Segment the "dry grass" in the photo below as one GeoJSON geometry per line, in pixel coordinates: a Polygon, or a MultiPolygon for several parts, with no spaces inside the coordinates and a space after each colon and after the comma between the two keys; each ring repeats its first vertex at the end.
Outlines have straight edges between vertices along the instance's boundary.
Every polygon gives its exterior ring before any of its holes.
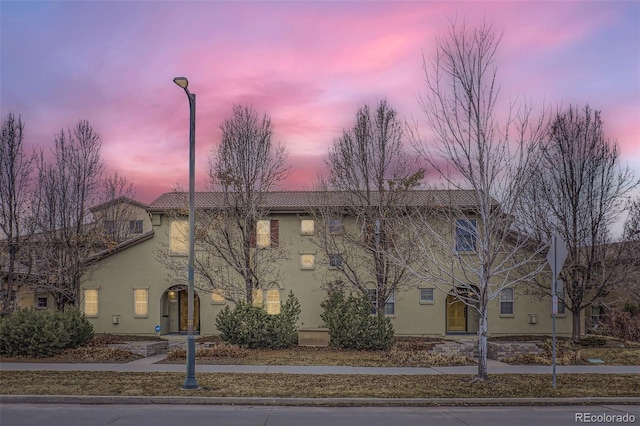
{"type": "Polygon", "coordinates": [[[2,371],[0,375],[0,394],[62,395],[187,396],[191,395],[215,397],[244,397],[381,398],[447,398],[462,397],[466,398],[483,397],[508,398],[523,397],[640,397],[640,375],[606,374],[561,374],[557,376],[557,389],[551,388],[551,375],[491,375],[487,381],[477,381],[473,376],[445,375],[395,376],[358,375],[243,374],[200,373],[196,377],[202,389],[195,391],[186,391],[181,389],[184,373],[75,372],[34,371],[2,371]]]}

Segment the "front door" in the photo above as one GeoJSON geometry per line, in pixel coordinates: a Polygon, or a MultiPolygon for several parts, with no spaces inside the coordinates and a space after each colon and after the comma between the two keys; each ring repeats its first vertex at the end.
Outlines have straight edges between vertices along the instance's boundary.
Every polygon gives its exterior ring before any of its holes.
{"type": "Polygon", "coordinates": [[[452,295],[448,295],[446,299],[446,332],[466,332],[466,306],[463,301],[452,295]]]}
{"type": "MultiPolygon", "coordinates": [[[[178,294],[179,298],[179,308],[180,312],[179,316],[180,320],[179,325],[179,332],[188,332],[188,292],[185,288],[185,290],[181,290],[178,294]]],[[[199,298],[197,294],[194,294],[194,332],[199,331],[199,298]]]]}

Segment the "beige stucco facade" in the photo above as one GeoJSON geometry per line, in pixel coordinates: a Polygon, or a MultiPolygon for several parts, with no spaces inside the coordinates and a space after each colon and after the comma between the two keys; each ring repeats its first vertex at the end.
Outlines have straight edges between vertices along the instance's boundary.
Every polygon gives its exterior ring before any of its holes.
{"type": "MultiPolygon", "coordinates": [[[[89,294],[91,298],[89,305],[84,298],[80,303],[98,333],[141,334],[163,334],[183,332],[186,313],[186,292],[175,285],[184,285],[185,281],[177,282],[157,257],[165,255],[170,244],[170,224],[172,220],[184,220],[158,211],[145,213],[144,238],[96,262],[83,285],[82,298],[89,294]]],[[[284,210],[267,217],[279,221],[279,246],[288,249],[288,257],[279,261],[280,279],[270,289],[276,289],[282,302],[291,290],[301,304],[300,327],[321,327],[321,302],[326,296],[321,284],[328,278],[327,260],[311,237],[302,232],[301,221],[310,219],[303,210],[284,210]],[[302,262],[302,255],[315,257],[314,268],[302,262]]],[[[394,314],[390,315],[396,335],[437,336],[452,338],[474,338],[477,328],[478,316],[471,307],[454,306],[453,299],[430,283],[424,282],[395,295],[394,314]]],[[[513,315],[500,315],[500,298],[490,301],[488,324],[489,336],[510,335],[533,335],[552,334],[551,300],[526,295],[526,288],[514,288],[513,315]]],[[[205,335],[217,334],[215,317],[229,302],[212,299],[213,289],[196,289],[197,297],[196,322],[199,326],[199,333],[205,335]]],[[[567,310],[567,316],[557,316],[557,331],[559,335],[571,336],[571,316],[567,310]]],[[[177,256],[178,260],[187,262],[186,256],[177,256]]]]}

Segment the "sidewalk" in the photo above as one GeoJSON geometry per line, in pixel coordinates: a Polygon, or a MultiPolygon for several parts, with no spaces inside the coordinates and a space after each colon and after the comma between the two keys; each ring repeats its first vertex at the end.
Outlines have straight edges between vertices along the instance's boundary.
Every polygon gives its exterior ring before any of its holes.
{"type": "MultiPolygon", "coordinates": [[[[343,366],[294,366],[272,365],[213,365],[196,363],[196,373],[243,373],[320,374],[408,375],[423,375],[456,374],[473,375],[477,374],[477,366],[457,366],[421,368],[417,367],[365,367],[343,366]]],[[[126,372],[184,372],[186,368],[185,363],[175,364],[157,364],[166,358],[166,354],[160,354],[123,364],[73,363],[0,363],[0,371],[103,371],[126,372]]],[[[640,366],[571,365],[573,366],[556,366],[556,373],[625,374],[640,374],[640,366]]],[[[530,365],[512,365],[489,359],[488,364],[489,374],[552,374],[552,366],[530,365]]]]}
{"type": "MultiPolygon", "coordinates": [[[[592,405],[627,404],[640,405],[640,397],[581,398],[404,398],[400,399],[384,398],[283,398],[261,397],[215,397],[177,396],[167,397],[143,396],[15,395],[0,395],[0,404],[28,403],[33,404],[137,404],[216,405],[343,407],[352,406],[472,406],[592,405]]],[[[230,373],[307,374],[316,375],[325,374],[398,375],[429,375],[456,374],[473,375],[477,374],[477,365],[422,368],[400,367],[309,366],[251,365],[214,365],[196,364],[196,374],[207,373],[230,373]]],[[[66,363],[0,363],[0,371],[103,371],[126,372],[186,372],[186,364],[157,364],[166,358],[166,354],[159,354],[124,364],[66,363]]],[[[580,373],[603,374],[611,373],[626,374],[640,374],[640,366],[558,366],[556,370],[557,374],[570,373],[580,373]]],[[[552,374],[552,366],[526,365],[511,365],[488,359],[489,374],[552,374]]]]}

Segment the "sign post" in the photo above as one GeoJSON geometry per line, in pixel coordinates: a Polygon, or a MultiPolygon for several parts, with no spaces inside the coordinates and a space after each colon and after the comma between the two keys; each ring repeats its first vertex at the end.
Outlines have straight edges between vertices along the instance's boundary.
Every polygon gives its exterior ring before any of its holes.
{"type": "Polygon", "coordinates": [[[555,232],[552,237],[552,244],[546,258],[551,267],[552,273],[552,356],[552,385],[555,390],[556,386],[556,317],[558,313],[558,298],[557,294],[558,288],[558,282],[557,278],[560,272],[568,254],[568,250],[561,238],[560,239],[555,232]]]}

